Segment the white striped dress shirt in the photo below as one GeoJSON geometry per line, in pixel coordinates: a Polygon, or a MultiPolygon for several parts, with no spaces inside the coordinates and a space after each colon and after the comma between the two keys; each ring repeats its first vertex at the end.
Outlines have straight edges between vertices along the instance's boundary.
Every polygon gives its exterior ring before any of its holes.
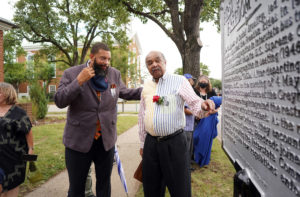
{"type": "Polygon", "coordinates": [[[139,135],[141,143],[141,148],[143,148],[145,138],[147,133],[153,136],[167,136],[175,132],[180,129],[183,129],[185,126],[184,101],[188,104],[191,110],[196,116],[200,116],[204,113],[201,109],[202,99],[196,95],[192,87],[186,78],[183,76],[165,73],[159,80],[157,83],[152,80],[145,82],[144,87],[142,92],[139,115],[139,135]],[[159,105],[158,103],[153,103],[153,96],[157,95],[164,98],[164,103],[159,105]]]}

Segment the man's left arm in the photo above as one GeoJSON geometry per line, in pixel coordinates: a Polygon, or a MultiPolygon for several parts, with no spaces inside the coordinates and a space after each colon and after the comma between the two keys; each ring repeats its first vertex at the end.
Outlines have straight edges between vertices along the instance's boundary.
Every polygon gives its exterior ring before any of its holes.
{"type": "Polygon", "coordinates": [[[119,97],[126,100],[140,100],[141,98],[141,93],[143,88],[142,87],[138,88],[127,88],[123,82],[121,76],[119,72],[119,97]]]}

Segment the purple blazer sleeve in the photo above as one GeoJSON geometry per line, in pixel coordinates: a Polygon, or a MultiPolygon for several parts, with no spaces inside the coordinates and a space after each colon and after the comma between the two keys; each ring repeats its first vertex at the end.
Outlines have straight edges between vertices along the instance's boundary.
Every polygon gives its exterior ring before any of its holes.
{"type": "Polygon", "coordinates": [[[141,93],[143,88],[134,88],[136,89],[130,88],[126,88],[126,87],[122,80],[120,73],[119,74],[119,80],[120,88],[119,97],[126,100],[140,100],[141,98],[141,93]]]}
{"type": "Polygon", "coordinates": [[[66,107],[71,104],[74,99],[76,99],[77,95],[82,91],[82,88],[79,84],[77,80],[77,76],[80,72],[82,70],[83,66],[77,66],[68,69],[64,72],[59,85],[58,88],[58,89],[55,95],[55,105],[56,103],[57,107],[62,108],[66,107]]]}

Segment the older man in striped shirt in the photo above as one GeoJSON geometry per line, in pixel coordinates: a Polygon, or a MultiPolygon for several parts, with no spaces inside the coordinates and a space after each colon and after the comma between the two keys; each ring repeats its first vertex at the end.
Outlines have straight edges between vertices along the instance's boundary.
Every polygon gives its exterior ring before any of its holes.
{"type": "Polygon", "coordinates": [[[205,101],[198,97],[187,80],[182,76],[170,74],[166,73],[166,61],[164,56],[161,52],[153,51],[146,56],[146,65],[153,79],[145,83],[141,98],[141,102],[139,114],[139,135],[141,143],[140,153],[143,158],[142,168],[143,178],[143,184],[145,197],[163,196],[164,187],[161,185],[166,184],[172,197],[190,197],[191,193],[189,153],[188,153],[186,137],[182,130],[185,126],[184,102],[186,102],[195,116],[204,116],[204,113],[208,113],[215,108],[213,102],[209,100],[205,101]]]}

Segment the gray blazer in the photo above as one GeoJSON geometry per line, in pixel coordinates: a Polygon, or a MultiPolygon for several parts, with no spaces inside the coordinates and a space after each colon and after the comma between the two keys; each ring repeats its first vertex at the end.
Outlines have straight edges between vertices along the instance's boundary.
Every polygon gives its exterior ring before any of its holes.
{"type": "Polygon", "coordinates": [[[120,71],[109,66],[107,77],[109,86],[106,91],[101,93],[101,101],[99,101],[96,92],[92,87],[89,80],[80,87],[76,78],[82,69],[86,67],[86,63],[81,65],[72,67],[64,71],[62,78],[55,96],[55,103],[60,109],[68,106],[67,116],[67,120],[64,131],[63,142],[65,146],[73,150],[85,153],[89,151],[93,143],[97,120],[100,120],[103,143],[105,150],[111,149],[115,144],[117,137],[116,127],[117,115],[117,101],[119,97],[128,100],[140,100],[142,88],[134,89],[127,89],[122,81],[120,71]],[[111,92],[111,86],[114,86],[115,83],[116,96],[114,98],[111,92]]]}

